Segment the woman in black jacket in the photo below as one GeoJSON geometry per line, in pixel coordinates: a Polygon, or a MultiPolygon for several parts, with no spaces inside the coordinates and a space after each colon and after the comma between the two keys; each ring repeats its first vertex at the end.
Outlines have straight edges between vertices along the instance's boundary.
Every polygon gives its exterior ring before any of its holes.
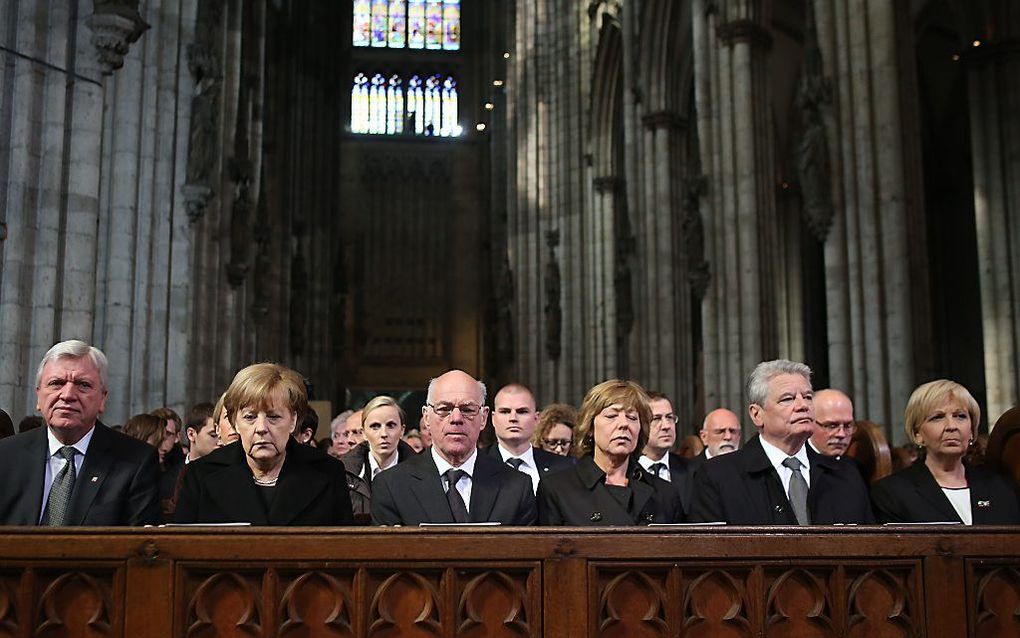
{"type": "Polygon", "coordinates": [[[366,439],[340,458],[347,470],[347,477],[354,513],[359,519],[365,516],[365,525],[370,521],[371,482],[379,472],[389,469],[415,455],[413,448],[402,440],[405,428],[405,416],[403,410],[393,398],[388,396],[378,396],[369,401],[362,412],[363,431],[366,439]]]}
{"type": "Polygon", "coordinates": [[[539,525],[600,526],[630,526],[683,521],[683,511],[677,492],[666,482],[646,472],[636,461],[634,453],[643,449],[648,435],[651,413],[648,396],[637,383],[613,379],[602,383],[589,390],[579,411],[577,425],[574,430],[574,449],[579,461],[577,465],[542,478],[537,491],[539,525]]]}
{"type": "Polygon", "coordinates": [[[239,439],[187,465],[174,517],[177,523],[222,523],[247,522],[256,525],[323,526],[353,524],[353,518],[344,467],[340,462],[314,448],[297,443],[291,435],[308,406],[303,378],[294,371],[276,364],[262,363],[246,367],[237,373],[223,398],[225,412],[239,439]]]}
{"type": "Polygon", "coordinates": [[[905,429],[909,439],[920,448],[918,460],[909,467],[881,480],[872,487],[872,501],[878,521],[885,523],[962,523],[967,525],[1020,523],[1020,505],[1016,488],[1007,478],[981,468],[967,466],[963,460],[974,439],[980,419],[980,407],[966,388],[952,381],[941,379],[921,385],[912,393],[905,411],[905,429]]]}

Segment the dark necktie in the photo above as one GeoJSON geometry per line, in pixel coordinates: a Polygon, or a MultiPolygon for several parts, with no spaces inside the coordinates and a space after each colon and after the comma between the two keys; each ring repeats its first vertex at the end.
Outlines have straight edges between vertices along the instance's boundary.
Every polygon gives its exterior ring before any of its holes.
{"type": "Polygon", "coordinates": [[[42,524],[52,526],[63,526],[67,524],[68,511],[70,507],[71,496],[76,478],[76,470],[74,460],[76,449],[70,446],[63,446],[54,454],[66,461],[64,467],[60,469],[54,477],[47,500],[46,511],[43,518],[42,524]]]}
{"type": "MultiPolygon", "coordinates": [[[[658,478],[663,478],[661,475],[661,471],[666,468],[665,463],[657,462],[650,465],[648,469],[649,473],[658,478]]],[[[668,477],[663,480],[670,480],[668,477]]]]}
{"type": "Polygon", "coordinates": [[[803,475],[800,471],[802,464],[796,457],[788,457],[783,461],[783,465],[793,471],[792,472],[789,489],[789,500],[797,519],[799,525],[810,525],[810,520],[807,505],[808,485],[803,475]]]}
{"type": "Polygon", "coordinates": [[[448,485],[448,489],[446,494],[455,523],[465,523],[470,521],[467,508],[463,499],[456,486],[460,479],[468,474],[464,471],[452,468],[444,472],[448,485]]]}
{"type": "Polygon", "coordinates": [[[506,464],[510,466],[515,470],[522,471],[520,467],[524,464],[524,460],[519,458],[515,458],[511,457],[506,460],[506,464]]]}

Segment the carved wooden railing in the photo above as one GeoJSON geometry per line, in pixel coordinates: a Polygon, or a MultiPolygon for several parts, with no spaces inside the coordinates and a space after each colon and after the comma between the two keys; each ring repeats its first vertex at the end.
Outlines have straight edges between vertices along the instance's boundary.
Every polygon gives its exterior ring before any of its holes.
{"type": "Polygon", "coordinates": [[[131,638],[226,636],[685,636],[945,636],[1020,636],[1020,530],[1003,528],[968,529],[949,527],[767,529],[703,527],[625,531],[516,528],[343,529],[275,528],[78,529],[57,533],[44,529],[0,528],[0,636],[123,636],[131,638]]]}

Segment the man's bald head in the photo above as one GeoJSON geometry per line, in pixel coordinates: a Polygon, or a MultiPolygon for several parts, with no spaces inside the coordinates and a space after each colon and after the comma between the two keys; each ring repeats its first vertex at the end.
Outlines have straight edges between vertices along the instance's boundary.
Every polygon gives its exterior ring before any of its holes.
{"type": "Polygon", "coordinates": [[[815,428],[811,438],[812,445],[821,453],[827,456],[839,457],[845,454],[850,444],[855,429],[853,407],[851,399],[844,392],[834,389],[826,389],[814,393],[815,428]]]}
{"type": "Polygon", "coordinates": [[[741,429],[739,417],[733,412],[724,408],[718,408],[708,413],[704,421],[699,435],[706,448],[706,456],[710,458],[737,450],[741,443],[741,429]]]}

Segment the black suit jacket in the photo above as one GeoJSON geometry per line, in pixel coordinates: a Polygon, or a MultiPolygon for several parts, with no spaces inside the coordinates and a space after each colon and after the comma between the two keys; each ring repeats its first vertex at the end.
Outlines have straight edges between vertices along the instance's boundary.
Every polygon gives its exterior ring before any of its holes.
{"type": "Polygon", "coordinates": [[[267,512],[260,497],[240,442],[232,443],[186,465],[174,518],[177,523],[213,523],[246,522],[261,526],[329,526],[354,524],[344,465],[316,448],[300,444],[292,438],[287,443],[285,460],[280,472],[271,509],[267,512]]]}
{"type": "MultiPolygon", "coordinates": [[[[339,458],[346,468],[346,478],[351,498],[353,510],[356,515],[369,515],[371,499],[371,476],[361,477],[365,467],[369,465],[368,457],[370,453],[369,442],[364,441],[339,458]]],[[[417,454],[411,446],[402,440],[398,440],[397,447],[397,460],[398,464],[403,462],[417,454]]]]}
{"type": "Polygon", "coordinates": [[[693,470],[690,460],[684,458],[677,454],[668,452],[670,477],[670,484],[679,496],[681,500],[684,512],[688,512],[690,508],[690,502],[692,491],[692,486],[693,470]]]}
{"type": "MultiPolygon", "coordinates": [[[[872,487],[871,495],[877,519],[882,523],[927,522],[963,522],[922,459],[912,465],[875,483],[872,487]]],[[[1020,524],[1020,503],[1016,488],[1007,478],[982,468],[965,466],[966,477],[970,492],[972,519],[974,525],[1020,524]]]]}
{"type": "MultiPolygon", "coordinates": [[[[431,450],[427,449],[420,454],[379,475],[373,483],[371,507],[373,524],[416,526],[422,523],[454,523],[453,517],[431,450]]],[[[531,478],[480,452],[476,456],[469,509],[471,522],[499,522],[504,525],[533,525],[537,516],[531,478]]]]}
{"type": "MultiPolygon", "coordinates": [[[[532,448],[535,462],[539,472],[540,481],[544,479],[550,473],[574,466],[570,458],[548,452],[533,446],[532,448]]],[[[500,452],[498,442],[482,450],[496,460],[505,463],[500,452]]]]}
{"type": "MultiPolygon", "coordinates": [[[[797,521],[777,473],[766,455],[759,438],[755,437],[735,452],[708,459],[696,472],[689,519],[698,522],[722,521],[736,525],[797,525],[797,521]]],[[[874,524],[866,487],[858,472],[845,464],[821,455],[808,448],[807,452],[810,466],[810,485],[808,495],[808,508],[812,523],[817,525],[843,523],[874,524]]]]}
{"type": "MultiPolygon", "coordinates": [[[[97,421],[87,453],[77,477],[71,499],[69,525],[114,526],[157,524],[161,521],[158,493],[158,457],[154,447],[114,431],[97,421]]],[[[37,525],[41,515],[46,463],[48,455],[47,428],[43,427],[0,441],[0,525],[37,525]]]]}
{"type": "Polygon", "coordinates": [[[629,485],[633,492],[634,504],[633,513],[628,512],[605,486],[605,473],[596,465],[592,456],[588,455],[579,460],[578,464],[567,470],[553,474],[540,482],[538,491],[539,525],[599,526],[633,526],[654,523],[668,523],[683,522],[684,516],[679,494],[671,484],[645,471],[636,461],[632,460],[628,469],[629,485]]]}

